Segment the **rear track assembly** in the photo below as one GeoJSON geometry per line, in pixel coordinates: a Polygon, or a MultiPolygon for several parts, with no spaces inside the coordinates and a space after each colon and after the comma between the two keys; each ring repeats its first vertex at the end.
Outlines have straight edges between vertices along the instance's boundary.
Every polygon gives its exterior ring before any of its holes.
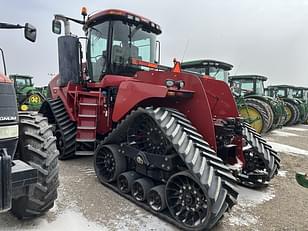
{"type": "Polygon", "coordinates": [[[249,187],[259,187],[266,186],[271,179],[276,175],[280,166],[280,158],[277,152],[273,150],[271,146],[247,123],[243,123],[243,138],[245,139],[246,145],[243,149],[244,154],[246,163],[242,174],[239,175],[242,184],[249,187]]]}
{"type": "Polygon", "coordinates": [[[182,229],[189,230],[207,230],[213,227],[236,202],[238,194],[234,184],[236,180],[231,173],[230,170],[216,154],[183,114],[173,109],[161,108],[139,108],[127,116],[102,142],[97,148],[95,158],[95,167],[96,173],[101,183],[108,186],[121,195],[150,212],[182,229]],[[155,172],[160,172],[159,178],[155,177],[155,172]],[[167,163],[156,162],[161,159],[167,163]],[[173,157],[173,163],[168,159],[173,157]],[[135,150],[132,154],[129,150],[135,150]]]}

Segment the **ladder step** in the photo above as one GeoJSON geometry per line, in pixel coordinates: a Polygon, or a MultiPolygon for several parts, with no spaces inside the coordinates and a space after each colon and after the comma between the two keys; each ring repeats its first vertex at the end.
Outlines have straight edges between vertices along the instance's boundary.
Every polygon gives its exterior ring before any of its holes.
{"type": "Polygon", "coordinates": [[[95,139],[82,139],[76,138],[76,141],[79,142],[94,142],[97,140],[95,139]]]}
{"type": "Polygon", "coordinates": [[[79,117],[91,118],[95,118],[98,116],[96,115],[92,115],[82,114],[78,114],[79,117]]]}
{"type": "Polygon", "coordinates": [[[94,152],[92,151],[77,151],[76,150],[75,155],[82,156],[89,156],[94,155],[94,152]]]}
{"type": "Polygon", "coordinates": [[[95,130],[96,128],[97,127],[83,126],[78,126],[77,129],[84,130],[95,130]]]}
{"type": "Polygon", "coordinates": [[[79,103],[79,105],[84,106],[96,106],[99,104],[91,103],[81,103],[83,102],[79,103]]]}

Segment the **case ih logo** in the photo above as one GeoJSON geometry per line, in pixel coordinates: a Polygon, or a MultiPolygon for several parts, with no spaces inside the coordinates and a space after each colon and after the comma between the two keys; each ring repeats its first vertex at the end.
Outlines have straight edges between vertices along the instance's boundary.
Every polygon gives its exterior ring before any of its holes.
{"type": "Polygon", "coordinates": [[[7,116],[9,117],[0,116],[0,121],[8,121],[15,120],[18,118],[15,116],[7,116]]]}

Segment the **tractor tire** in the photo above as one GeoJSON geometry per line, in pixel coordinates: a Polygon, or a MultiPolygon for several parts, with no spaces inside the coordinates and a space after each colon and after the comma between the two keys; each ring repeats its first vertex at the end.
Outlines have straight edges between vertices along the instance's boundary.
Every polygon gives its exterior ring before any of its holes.
{"type": "Polygon", "coordinates": [[[124,197],[155,215],[173,224],[183,230],[209,230],[216,225],[226,212],[230,210],[236,202],[238,194],[236,187],[237,180],[232,174],[230,168],[225,165],[222,160],[198,132],[185,115],[174,109],[150,107],[146,108],[139,108],[127,115],[96,148],[94,166],[96,174],[100,182],[124,197]],[[163,157],[163,165],[156,162],[163,157]],[[193,200],[184,202],[184,196],[193,200]],[[172,159],[175,164],[165,162],[172,159]],[[140,153],[134,157],[130,155],[134,153],[140,153]],[[153,202],[153,191],[156,198],[153,202]],[[138,174],[142,174],[142,178],[138,178],[138,174]],[[144,171],[147,165],[149,171],[144,171]],[[182,201],[180,205],[176,198],[182,201]],[[113,179],[118,175],[117,181],[113,179]]]}
{"type": "Polygon", "coordinates": [[[260,100],[252,98],[246,98],[245,101],[245,105],[240,108],[240,113],[255,130],[260,134],[268,132],[272,126],[274,118],[274,115],[270,105],[260,100]]]}
{"type": "Polygon", "coordinates": [[[296,124],[299,119],[299,110],[297,106],[295,104],[285,101],[287,113],[288,114],[288,118],[285,123],[286,126],[288,126],[296,124]]]}
{"type": "Polygon", "coordinates": [[[36,217],[46,213],[51,208],[52,208],[57,197],[57,189],[59,185],[59,181],[58,176],[59,172],[58,157],[59,153],[56,146],[56,139],[53,135],[52,126],[48,124],[47,118],[41,116],[40,114],[33,112],[34,113],[20,114],[19,117],[19,128],[18,159],[22,160],[38,170],[38,179],[37,183],[26,187],[22,195],[12,199],[12,212],[18,219],[28,219],[36,217]]]}

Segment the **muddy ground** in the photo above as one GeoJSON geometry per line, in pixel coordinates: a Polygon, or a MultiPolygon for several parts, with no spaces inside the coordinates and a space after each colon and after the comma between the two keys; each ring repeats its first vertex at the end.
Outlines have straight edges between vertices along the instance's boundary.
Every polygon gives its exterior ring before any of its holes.
{"type": "MultiPolygon", "coordinates": [[[[93,161],[91,157],[86,157],[68,161],[60,162],[61,173],[60,180],[59,196],[54,208],[42,217],[34,220],[21,222],[13,217],[10,213],[0,214],[0,230],[41,230],[45,231],[52,230],[62,231],[89,230],[178,230],[171,225],[164,222],[119,196],[103,186],[97,180],[93,168],[93,161]]],[[[265,230],[296,230],[301,231],[308,230],[308,190],[298,185],[294,177],[296,171],[303,171],[308,173],[308,125],[299,125],[291,128],[284,128],[268,134],[266,138],[273,146],[277,150],[281,153],[282,165],[278,175],[271,182],[270,186],[264,190],[251,190],[244,188],[240,188],[239,202],[230,213],[225,215],[224,219],[213,229],[214,231],[265,230]]]]}

